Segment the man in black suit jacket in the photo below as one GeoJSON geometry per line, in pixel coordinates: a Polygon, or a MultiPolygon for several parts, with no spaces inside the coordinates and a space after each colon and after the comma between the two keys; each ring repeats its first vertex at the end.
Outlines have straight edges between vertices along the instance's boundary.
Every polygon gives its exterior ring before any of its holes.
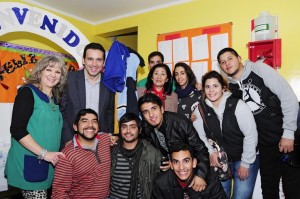
{"type": "Polygon", "coordinates": [[[113,133],[114,129],[114,94],[103,85],[101,81],[101,73],[103,70],[105,59],[105,50],[101,44],[97,43],[90,43],[84,49],[82,62],[84,69],[74,72],[70,72],[68,76],[68,85],[66,91],[62,97],[60,107],[62,114],[64,122],[63,126],[61,143],[64,144],[72,140],[74,134],[73,130],[73,126],[74,119],[79,110],[86,108],[90,108],[97,112],[99,116],[100,131],[104,132],[113,133]]]}

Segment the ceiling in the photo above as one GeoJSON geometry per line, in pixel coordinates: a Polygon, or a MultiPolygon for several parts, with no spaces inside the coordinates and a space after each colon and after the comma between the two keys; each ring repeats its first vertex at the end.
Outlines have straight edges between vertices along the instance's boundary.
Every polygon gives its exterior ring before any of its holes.
{"type": "Polygon", "coordinates": [[[91,24],[97,24],[122,18],[137,14],[148,12],[154,10],[188,2],[192,0],[22,0],[25,2],[51,10],[71,17],[91,24]]]}

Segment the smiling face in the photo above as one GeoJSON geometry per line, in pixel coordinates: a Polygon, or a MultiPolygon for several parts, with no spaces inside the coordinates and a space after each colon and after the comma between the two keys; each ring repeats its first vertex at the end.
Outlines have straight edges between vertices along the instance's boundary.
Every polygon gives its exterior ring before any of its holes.
{"type": "Polygon", "coordinates": [[[97,117],[97,116],[91,113],[88,113],[84,115],[80,117],[80,118],[77,125],[74,124],[73,126],[74,130],[78,133],[78,138],[79,140],[82,144],[90,142],[94,140],[98,132],[99,128],[97,117]]]}
{"type": "Polygon", "coordinates": [[[126,122],[121,124],[120,130],[120,134],[124,142],[130,143],[137,142],[139,133],[138,125],[136,121],[134,120],[130,120],[132,121],[126,122]]]}
{"type": "Polygon", "coordinates": [[[243,67],[240,56],[236,56],[231,52],[228,51],[228,52],[223,53],[220,57],[219,63],[222,70],[229,76],[234,78],[235,79],[241,74],[243,67]]]}
{"type": "Polygon", "coordinates": [[[197,164],[197,160],[194,158],[192,158],[190,152],[187,150],[180,150],[182,151],[174,152],[172,154],[171,169],[174,170],[174,171],[176,175],[180,180],[184,182],[188,181],[191,177],[193,173],[193,168],[195,168],[197,164]]]}
{"type": "Polygon", "coordinates": [[[176,67],[174,72],[176,82],[180,85],[179,86],[183,89],[187,86],[188,82],[188,77],[186,72],[184,68],[180,66],[179,66],[177,67],[176,67]]]}
{"type": "Polygon", "coordinates": [[[87,78],[91,80],[99,77],[99,75],[103,68],[104,64],[104,56],[105,56],[103,52],[97,49],[88,49],[86,52],[86,56],[82,60],[83,65],[84,65],[87,76],[87,78]]]}
{"type": "Polygon", "coordinates": [[[217,107],[221,101],[223,94],[223,93],[225,90],[222,86],[220,82],[219,82],[217,78],[210,78],[205,81],[204,88],[204,92],[207,99],[212,102],[213,105],[217,107]]]}
{"type": "Polygon", "coordinates": [[[42,90],[48,92],[46,91],[52,90],[53,87],[57,85],[60,80],[62,74],[61,69],[57,62],[56,64],[50,65],[52,66],[48,66],[42,71],[41,72],[41,78],[40,83],[42,90]]]}
{"type": "Polygon", "coordinates": [[[163,119],[163,113],[164,111],[162,107],[159,107],[159,105],[149,102],[145,102],[147,103],[142,104],[140,108],[142,114],[145,120],[152,126],[158,128],[161,126],[163,119]]]}
{"type": "Polygon", "coordinates": [[[163,88],[165,83],[168,81],[167,73],[165,69],[166,68],[161,67],[157,67],[153,72],[152,78],[153,84],[156,88],[163,88]]]}

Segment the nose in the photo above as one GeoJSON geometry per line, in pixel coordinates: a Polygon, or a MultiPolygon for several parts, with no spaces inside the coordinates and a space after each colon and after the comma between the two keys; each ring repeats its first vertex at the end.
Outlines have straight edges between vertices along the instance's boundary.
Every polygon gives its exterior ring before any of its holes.
{"type": "Polygon", "coordinates": [[[53,71],[50,73],[51,77],[55,77],[56,73],[57,72],[53,71]]]}
{"type": "Polygon", "coordinates": [[[152,117],[153,117],[153,113],[151,109],[149,112],[149,116],[152,117]]]}
{"type": "Polygon", "coordinates": [[[183,168],[183,164],[181,162],[179,165],[179,169],[182,170],[183,168]]]}

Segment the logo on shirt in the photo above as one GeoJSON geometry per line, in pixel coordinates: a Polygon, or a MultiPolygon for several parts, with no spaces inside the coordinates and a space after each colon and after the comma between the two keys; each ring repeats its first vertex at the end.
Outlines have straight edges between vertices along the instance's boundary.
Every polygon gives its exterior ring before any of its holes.
{"type": "Polygon", "coordinates": [[[247,83],[243,85],[243,99],[247,104],[250,108],[253,114],[255,115],[260,113],[266,106],[262,101],[261,98],[261,89],[256,86],[252,84],[252,79],[249,79],[247,83]]]}

